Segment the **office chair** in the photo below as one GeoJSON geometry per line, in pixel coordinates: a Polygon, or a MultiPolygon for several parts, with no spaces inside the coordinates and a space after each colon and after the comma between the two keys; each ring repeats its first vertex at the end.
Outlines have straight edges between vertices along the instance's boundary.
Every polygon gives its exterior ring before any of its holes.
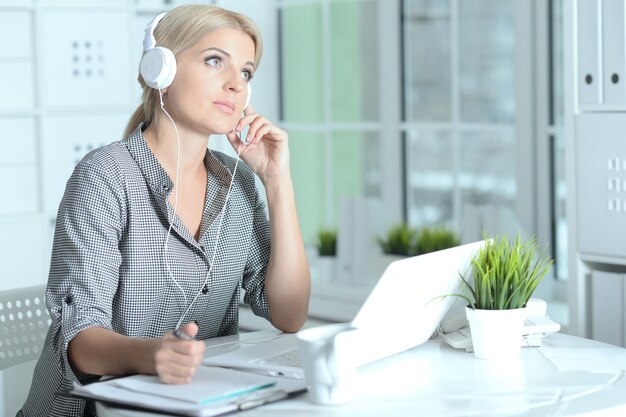
{"type": "Polygon", "coordinates": [[[36,286],[0,291],[0,370],[34,359],[38,358],[45,339],[50,322],[49,314],[44,303],[45,285],[36,286]]]}
{"type": "Polygon", "coordinates": [[[51,321],[44,300],[46,285],[40,285],[9,290],[0,291],[0,392],[0,415],[14,415],[25,400],[30,384],[36,360],[39,356],[51,321]]]}

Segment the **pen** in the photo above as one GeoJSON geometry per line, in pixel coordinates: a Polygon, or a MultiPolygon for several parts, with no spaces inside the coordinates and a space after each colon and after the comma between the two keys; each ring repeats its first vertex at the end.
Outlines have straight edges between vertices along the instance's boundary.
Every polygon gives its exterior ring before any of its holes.
{"type": "Polygon", "coordinates": [[[280,390],[273,391],[262,397],[241,402],[238,406],[238,410],[242,411],[257,407],[266,404],[287,398],[288,394],[285,390],[279,389],[280,390]]]}
{"type": "Polygon", "coordinates": [[[180,339],[187,340],[193,340],[195,339],[191,336],[185,333],[179,328],[180,329],[176,329],[173,333],[175,337],[180,339]]]}

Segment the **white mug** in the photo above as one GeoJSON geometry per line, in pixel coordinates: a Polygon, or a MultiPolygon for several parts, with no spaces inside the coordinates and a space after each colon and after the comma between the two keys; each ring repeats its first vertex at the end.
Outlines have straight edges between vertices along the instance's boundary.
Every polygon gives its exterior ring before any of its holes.
{"type": "Polygon", "coordinates": [[[325,405],[342,404],[351,401],[356,369],[354,361],[354,356],[351,352],[353,348],[350,343],[350,338],[346,336],[355,329],[348,324],[341,323],[302,330],[297,334],[300,354],[303,364],[309,390],[309,396],[312,402],[325,405]]]}

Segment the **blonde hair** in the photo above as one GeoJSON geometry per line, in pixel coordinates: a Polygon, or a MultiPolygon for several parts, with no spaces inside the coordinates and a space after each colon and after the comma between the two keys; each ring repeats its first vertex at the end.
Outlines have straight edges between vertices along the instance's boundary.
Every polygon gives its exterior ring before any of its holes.
{"type": "MultiPolygon", "coordinates": [[[[158,46],[168,47],[176,55],[192,46],[209,33],[224,28],[228,28],[240,30],[249,35],[255,46],[254,64],[257,69],[261,59],[263,47],[260,31],[254,22],[248,17],[238,13],[215,6],[196,4],[190,4],[177,7],[168,12],[155,28],[154,35],[158,46]]],[[[148,125],[153,121],[157,107],[159,91],[146,85],[141,75],[137,77],[143,91],[142,102],[132,115],[125,129],[124,137],[128,136],[142,121],[148,125]]]]}

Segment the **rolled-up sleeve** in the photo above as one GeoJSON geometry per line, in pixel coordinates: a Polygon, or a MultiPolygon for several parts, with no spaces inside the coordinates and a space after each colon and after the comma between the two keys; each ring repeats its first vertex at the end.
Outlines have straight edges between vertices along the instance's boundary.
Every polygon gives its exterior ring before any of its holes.
{"type": "Polygon", "coordinates": [[[90,327],[112,328],[112,301],[117,289],[122,258],[119,247],[126,215],[122,200],[124,191],[122,179],[110,175],[117,170],[108,170],[86,158],[77,166],[69,180],[57,216],[54,244],[46,297],[47,305],[51,315],[53,338],[60,362],[59,366],[66,380],[86,380],[85,376],[75,373],[69,363],[67,353],[68,343],[81,331],[90,327]]]}
{"type": "Polygon", "coordinates": [[[256,200],[254,208],[252,233],[249,245],[248,257],[244,273],[242,286],[245,292],[244,298],[244,302],[250,306],[255,315],[263,317],[271,322],[270,310],[265,288],[265,278],[270,257],[271,245],[270,225],[267,216],[264,202],[260,197],[257,190],[256,196],[256,200]]]}

